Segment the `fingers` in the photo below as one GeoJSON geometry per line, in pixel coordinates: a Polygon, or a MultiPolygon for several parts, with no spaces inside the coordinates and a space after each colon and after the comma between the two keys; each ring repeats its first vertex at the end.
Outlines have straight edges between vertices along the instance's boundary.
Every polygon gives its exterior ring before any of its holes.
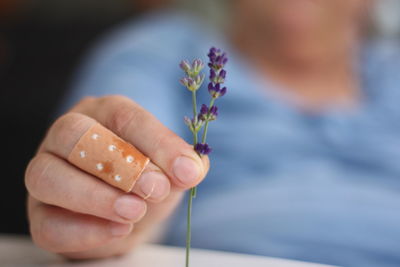
{"type": "Polygon", "coordinates": [[[79,112],[93,118],[111,130],[119,136],[132,144],[145,154],[171,178],[173,185],[182,189],[186,189],[197,185],[204,177],[207,171],[207,156],[204,161],[198,156],[190,145],[159,122],[154,116],[132,101],[127,98],[119,96],[109,96],[94,100],[84,101],[72,111],[79,112]]]}
{"type": "Polygon", "coordinates": [[[144,200],[137,196],[132,194],[127,194],[76,168],[65,161],[49,153],[39,153],[30,163],[27,169],[25,180],[26,186],[31,196],[42,202],[67,209],[79,213],[91,215],[118,222],[136,222],[140,220],[146,212],[146,204],[144,200]]]}
{"type": "Polygon", "coordinates": [[[131,223],[123,224],[109,221],[92,216],[72,212],[61,208],[40,203],[30,197],[28,201],[30,222],[30,229],[33,240],[39,246],[50,251],[60,253],[85,251],[102,246],[115,240],[119,240],[124,237],[128,236],[131,232],[133,227],[131,223]]]}
{"type": "MultiPolygon", "coordinates": [[[[60,118],[50,129],[46,138],[41,148],[41,151],[48,151],[62,158],[67,158],[75,145],[83,134],[96,123],[96,121],[84,115],[77,113],[70,113],[60,118]]],[[[148,165],[134,187],[133,192],[144,198],[148,199],[149,201],[156,202],[160,201],[166,197],[170,189],[170,183],[168,177],[164,174],[160,168],[151,163],[148,164],[148,165]]]]}

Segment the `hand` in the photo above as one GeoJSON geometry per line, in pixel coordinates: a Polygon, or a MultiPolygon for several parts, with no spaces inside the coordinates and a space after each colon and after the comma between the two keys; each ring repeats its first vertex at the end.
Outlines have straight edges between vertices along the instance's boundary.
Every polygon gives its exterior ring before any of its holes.
{"type": "Polygon", "coordinates": [[[208,171],[209,162],[207,157],[200,158],[190,145],[164,126],[153,116],[137,104],[124,97],[118,96],[109,96],[100,98],[88,98],[81,101],[68,113],[59,118],[50,128],[37,153],[26,168],[25,182],[28,192],[28,214],[32,238],[37,245],[47,250],[72,258],[101,258],[125,253],[136,245],[147,240],[151,234],[174,209],[183,195],[183,191],[200,183],[208,171]],[[82,135],[97,122],[103,125],[147,155],[151,160],[130,193],[126,193],[75,167],[66,160],[69,154],[82,135]]]}

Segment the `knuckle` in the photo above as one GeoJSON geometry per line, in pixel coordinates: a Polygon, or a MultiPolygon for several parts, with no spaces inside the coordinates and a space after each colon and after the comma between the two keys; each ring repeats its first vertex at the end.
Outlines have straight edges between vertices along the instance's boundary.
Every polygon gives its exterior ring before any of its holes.
{"type": "Polygon", "coordinates": [[[88,119],[87,117],[83,115],[78,113],[71,112],[63,115],[55,121],[52,127],[53,127],[53,133],[54,131],[57,135],[61,135],[68,134],[82,128],[82,124],[84,124],[88,119]]]}
{"type": "Polygon", "coordinates": [[[41,184],[45,178],[46,176],[46,172],[48,169],[52,161],[50,157],[47,156],[43,153],[39,153],[30,161],[25,174],[25,185],[29,193],[34,196],[38,190],[41,186],[41,184]]]}
{"type": "Polygon", "coordinates": [[[100,97],[97,100],[97,105],[100,106],[106,106],[119,105],[123,105],[127,103],[134,103],[131,99],[127,97],[122,95],[115,94],[113,95],[108,95],[100,97]]]}
{"type": "Polygon", "coordinates": [[[164,149],[160,149],[162,148],[173,147],[180,147],[178,142],[180,141],[178,140],[176,134],[168,130],[166,131],[160,131],[155,137],[152,143],[151,152],[151,154],[153,154],[155,158],[161,158],[166,156],[165,153],[166,153],[164,149]]]}
{"type": "Polygon", "coordinates": [[[83,132],[83,130],[88,128],[88,123],[91,119],[83,115],[78,113],[70,112],[60,117],[55,121],[50,130],[49,138],[53,138],[55,146],[65,147],[66,140],[70,140],[72,136],[76,136],[77,133],[83,132]]]}
{"type": "Polygon", "coordinates": [[[107,121],[107,123],[114,132],[119,135],[125,135],[125,133],[129,125],[131,125],[133,121],[137,122],[140,121],[143,117],[143,110],[140,108],[136,107],[132,108],[131,106],[121,105],[113,110],[110,115],[109,117],[109,121],[107,121]]]}
{"type": "Polygon", "coordinates": [[[160,130],[159,134],[155,137],[154,144],[154,149],[157,150],[161,147],[167,147],[171,145],[172,145],[178,141],[176,134],[171,131],[167,130],[163,130],[163,131],[160,130]]]}

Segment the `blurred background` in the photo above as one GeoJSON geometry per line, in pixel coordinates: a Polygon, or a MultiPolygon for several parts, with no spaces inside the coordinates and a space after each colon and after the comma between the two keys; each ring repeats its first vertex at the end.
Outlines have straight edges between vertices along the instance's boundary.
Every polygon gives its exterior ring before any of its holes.
{"type": "MultiPolygon", "coordinates": [[[[0,0],[0,101],[2,133],[6,152],[2,156],[2,175],[0,187],[0,205],[1,209],[0,232],[7,233],[28,233],[25,212],[25,189],[23,183],[24,170],[51,121],[53,113],[68,88],[75,69],[85,53],[98,38],[114,27],[128,20],[133,20],[142,14],[154,10],[165,8],[179,8],[203,17],[209,22],[224,27],[224,17],[229,16],[226,6],[230,1],[196,0],[0,0]]],[[[400,0],[379,0],[378,5],[373,16],[370,31],[372,35],[387,39],[398,38],[400,31],[400,0]]]]}

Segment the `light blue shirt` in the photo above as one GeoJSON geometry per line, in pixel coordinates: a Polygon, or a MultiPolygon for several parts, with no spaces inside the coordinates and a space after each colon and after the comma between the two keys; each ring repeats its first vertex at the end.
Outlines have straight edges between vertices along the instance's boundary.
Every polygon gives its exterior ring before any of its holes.
{"type": "MultiPolygon", "coordinates": [[[[205,58],[208,48],[214,45],[229,51],[227,83],[229,91],[218,103],[220,114],[218,120],[210,125],[208,140],[214,150],[211,156],[212,165],[209,175],[199,187],[193,208],[192,241],[193,247],[248,253],[348,266],[400,266],[400,55],[388,46],[367,45],[356,63],[360,65],[360,77],[362,81],[363,103],[355,112],[329,110],[316,115],[307,114],[276,100],[269,92],[280,91],[265,77],[259,77],[251,67],[214,34],[188,16],[172,12],[152,14],[125,25],[106,36],[87,58],[66,101],[66,107],[86,95],[122,94],[130,97],[157,116],[163,123],[190,142],[190,134],[181,117],[191,114],[190,93],[177,82],[182,75],[177,63],[182,59],[205,58]]],[[[186,206],[185,201],[172,220],[164,243],[185,246],[186,206]]],[[[207,89],[203,88],[200,92],[200,102],[208,103],[207,89]]]]}

